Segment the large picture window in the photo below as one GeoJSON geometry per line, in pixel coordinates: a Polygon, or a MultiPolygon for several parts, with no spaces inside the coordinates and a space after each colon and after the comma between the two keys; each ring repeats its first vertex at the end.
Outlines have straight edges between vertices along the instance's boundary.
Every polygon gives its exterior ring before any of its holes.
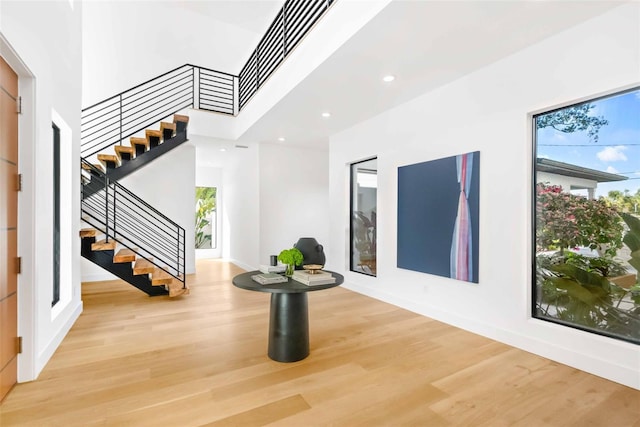
{"type": "Polygon", "coordinates": [[[640,344],[640,286],[637,279],[640,266],[640,87],[535,115],[533,119],[534,137],[534,216],[533,227],[534,245],[533,298],[532,311],[534,317],[640,344]]]}
{"type": "Polygon", "coordinates": [[[351,215],[350,246],[351,250],[350,263],[350,270],[374,276],[376,275],[376,261],[377,185],[377,158],[351,164],[351,215]]]}

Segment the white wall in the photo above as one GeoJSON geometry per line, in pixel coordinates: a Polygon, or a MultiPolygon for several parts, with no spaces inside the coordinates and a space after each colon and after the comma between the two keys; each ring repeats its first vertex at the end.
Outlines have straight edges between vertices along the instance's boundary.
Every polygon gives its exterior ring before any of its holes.
{"type": "Polygon", "coordinates": [[[281,250],[290,248],[302,237],[312,237],[325,246],[329,244],[329,229],[328,152],[324,151],[295,147],[289,147],[284,144],[260,144],[260,235],[259,260],[261,264],[269,264],[269,255],[278,255],[281,250]]]}
{"type": "Polygon", "coordinates": [[[257,44],[256,33],[217,20],[213,17],[197,13],[175,2],[119,1],[90,1],[83,4],[83,27],[84,47],[82,64],[84,76],[83,106],[86,107],[186,63],[201,66],[236,75],[257,44]]]}
{"type": "Polygon", "coordinates": [[[578,186],[581,188],[590,188],[594,189],[597,188],[598,181],[581,178],[570,177],[562,175],[552,173],[544,172],[537,172],[537,182],[546,183],[553,185],[561,185],[564,191],[569,192],[573,187],[578,186]]]}
{"type": "Polygon", "coordinates": [[[222,256],[243,268],[249,270],[255,269],[259,264],[260,221],[259,164],[259,145],[252,144],[247,148],[236,148],[226,151],[223,156],[225,164],[223,172],[223,180],[224,190],[222,201],[224,208],[222,215],[222,256]]]}
{"type": "Polygon", "coordinates": [[[67,200],[61,207],[61,228],[64,232],[61,258],[65,298],[53,310],[51,306],[53,265],[52,130],[51,124],[55,115],[64,122],[68,139],[63,140],[61,165],[78,167],[80,135],[80,120],[82,73],[81,16],[82,4],[76,1],[73,8],[69,2],[31,2],[3,0],[0,4],[0,47],[2,55],[19,74],[21,94],[23,98],[23,113],[19,118],[19,167],[23,177],[23,190],[19,195],[19,222],[18,251],[23,260],[23,273],[19,275],[18,294],[18,332],[23,338],[23,353],[18,356],[18,380],[22,382],[35,379],[58,346],[82,310],[79,264],[80,251],[79,228],[79,173],[62,173],[62,180],[68,184],[61,191],[62,200],[67,200]]]}
{"type": "Polygon", "coordinates": [[[640,83],[640,3],[631,3],[555,36],[330,138],[330,187],[331,215],[328,265],[341,272],[348,268],[348,163],[372,156],[378,156],[378,278],[345,272],[345,286],[360,292],[635,388],[640,388],[640,346],[584,332],[531,318],[531,162],[532,150],[530,114],[551,107],[640,83]],[[473,284],[396,268],[397,167],[458,154],[480,150],[480,249],[479,284],[473,284]]]}

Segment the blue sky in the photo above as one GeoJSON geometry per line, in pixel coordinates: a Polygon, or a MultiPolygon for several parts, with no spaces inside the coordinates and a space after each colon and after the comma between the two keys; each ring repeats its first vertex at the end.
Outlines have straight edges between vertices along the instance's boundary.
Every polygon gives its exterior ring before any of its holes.
{"type": "Polygon", "coordinates": [[[568,134],[548,128],[538,130],[537,139],[537,156],[578,165],[589,168],[624,175],[630,179],[624,181],[608,183],[599,183],[596,196],[604,195],[611,190],[629,190],[633,195],[640,186],[640,89],[630,92],[591,102],[595,107],[589,113],[595,116],[602,116],[609,121],[608,125],[601,127],[599,133],[599,141],[596,143],[590,140],[586,131],[568,134]]]}

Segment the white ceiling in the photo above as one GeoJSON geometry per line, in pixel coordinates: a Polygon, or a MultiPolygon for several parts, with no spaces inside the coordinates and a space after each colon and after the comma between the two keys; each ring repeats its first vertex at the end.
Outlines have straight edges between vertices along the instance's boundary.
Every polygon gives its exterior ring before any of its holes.
{"type": "Polygon", "coordinates": [[[251,142],[255,141],[277,143],[277,137],[284,136],[287,144],[326,147],[329,136],[453,80],[516,52],[523,48],[605,12],[623,3],[617,1],[394,1],[388,6],[241,136],[240,141],[251,142]],[[390,84],[382,84],[381,77],[386,74],[393,74],[398,78],[390,84]],[[319,114],[328,109],[332,114],[331,119],[323,119],[319,114]]]}
{"type": "Polygon", "coordinates": [[[261,36],[264,34],[275,17],[284,4],[284,0],[179,0],[171,2],[174,6],[190,10],[196,13],[202,14],[219,21],[257,33],[261,36]]]}

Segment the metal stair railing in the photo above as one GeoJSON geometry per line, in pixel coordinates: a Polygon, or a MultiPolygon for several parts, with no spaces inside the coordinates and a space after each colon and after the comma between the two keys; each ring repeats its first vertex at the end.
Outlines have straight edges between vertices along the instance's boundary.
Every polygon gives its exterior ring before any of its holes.
{"type": "Polygon", "coordinates": [[[300,42],[336,0],[287,0],[243,67],[239,74],[238,88],[239,92],[239,110],[241,110],[257,91],[300,42]]]}
{"type": "Polygon", "coordinates": [[[100,170],[83,158],[81,163],[91,176],[90,184],[82,185],[83,191],[90,185],[96,185],[101,186],[103,190],[82,198],[81,207],[81,214],[84,221],[105,234],[107,241],[113,239],[123,246],[136,252],[137,256],[144,258],[182,283],[184,288],[186,283],[185,266],[185,229],[157,210],[117,182],[113,182],[100,170]]]}
{"type": "Polygon", "coordinates": [[[87,158],[115,144],[122,144],[123,140],[186,108],[195,108],[235,116],[245,105],[336,0],[287,0],[237,76],[231,74],[189,64],[185,64],[102,101],[83,109],[81,119],[81,156],[87,158]]]}
{"type": "Polygon", "coordinates": [[[187,108],[194,107],[204,110],[232,115],[234,114],[235,92],[235,76],[202,67],[186,64],[181,66],[82,110],[81,125],[81,157],[89,157],[138,133],[156,123],[187,108]]]}

